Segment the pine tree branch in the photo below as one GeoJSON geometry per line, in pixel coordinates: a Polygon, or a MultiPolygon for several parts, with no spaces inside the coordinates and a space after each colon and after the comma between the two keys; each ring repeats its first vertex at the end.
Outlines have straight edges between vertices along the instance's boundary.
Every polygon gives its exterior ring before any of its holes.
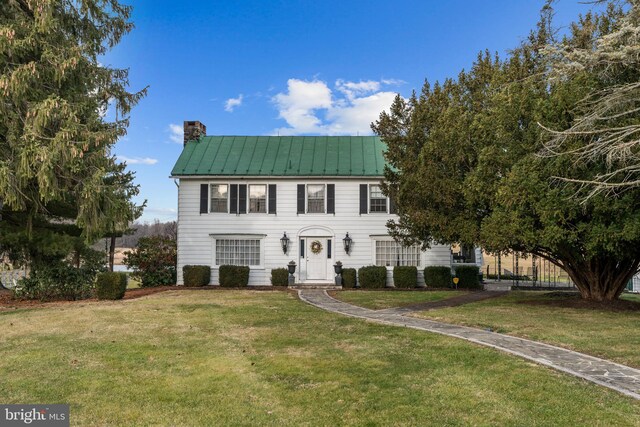
{"type": "Polygon", "coordinates": [[[32,19],[34,19],[35,15],[25,0],[11,0],[16,3],[22,12],[32,19]]]}

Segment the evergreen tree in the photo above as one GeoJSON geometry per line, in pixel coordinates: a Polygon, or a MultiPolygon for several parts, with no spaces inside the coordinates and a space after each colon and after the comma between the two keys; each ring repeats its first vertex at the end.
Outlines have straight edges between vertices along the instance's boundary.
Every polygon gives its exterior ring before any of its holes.
{"type": "Polygon", "coordinates": [[[129,205],[113,200],[115,194],[105,184],[105,179],[119,169],[109,151],[119,137],[125,134],[130,110],[144,94],[145,90],[135,93],[128,92],[128,71],[101,65],[97,59],[119,42],[122,36],[133,28],[128,20],[132,8],[120,5],[116,0],[9,0],[0,3],[0,91],[2,98],[0,105],[0,196],[5,208],[13,212],[22,212],[26,219],[26,229],[30,231],[38,215],[49,215],[51,204],[74,202],[75,224],[80,227],[85,238],[98,237],[118,216],[129,217],[129,205]],[[107,198],[123,210],[102,209],[107,198]],[[112,108],[117,118],[109,123],[103,115],[112,108]]]}
{"type": "MultiPolygon", "coordinates": [[[[606,161],[576,162],[569,154],[546,158],[538,155],[543,148],[543,131],[537,123],[549,123],[558,128],[566,127],[575,119],[571,108],[594,86],[594,79],[587,73],[572,78],[550,82],[546,77],[549,64],[541,49],[549,43],[551,10],[547,7],[536,32],[504,60],[493,58],[487,53],[480,55],[470,70],[433,88],[426,82],[420,96],[413,96],[407,101],[398,96],[390,111],[382,113],[372,128],[388,145],[386,156],[391,167],[385,171],[385,190],[396,203],[400,220],[388,224],[391,234],[408,243],[457,243],[482,246],[491,252],[512,251],[525,252],[544,258],[567,271],[584,298],[602,301],[617,298],[640,264],[640,190],[630,191],[612,198],[596,195],[583,204],[572,197],[577,190],[576,185],[560,181],[557,177],[586,180],[606,169],[606,161]]],[[[572,37],[584,37],[589,29],[608,25],[619,16],[613,13],[601,16],[589,15],[573,28],[572,37]]],[[[574,138],[572,149],[579,148],[590,142],[586,139],[574,138]]]]}
{"type": "Polygon", "coordinates": [[[3,220],[0,224],[1,247],[15,260],[29,263],[34,268],[53,259],[63,259],[96,237],[126,229],[129,223],[139,216],[143,206],[136,206],[130,199],[139,192],[132,181],[133,175],[116,162],[110,151],[117,139],[125,134],[130,110],[145,93],[147,89],[134,93],[128,92],[128,71],[99,64],[99,57],[116,45],[133,26],[129,20],[131,7],[121,5],[115,0],[7,0],[0,3],[0,136],[0,199],[3,203],[3,220]],[[115,115],[113,122],[106,119],[107,110],[115,115]]]}
{"type": "Polygon", "coordinates": [[[562,81],[588,75],[591,81],[591,90],[572,106],[574,119],[564,127],[556,127],[549,123],[541,123],[549,131],[545,154],[570,153],[580,162],[606,162],[606,168],[593,176],[572,180],[585,185],[587,197],[602,191],[613,193],[627,188],[640,186],[640,0],[620,1],[599,1],[595,3],[607,4],[607,13],[595,19],[591,13],[572,26],[572,34],[558,41],[551,41],[545,49],[549,63],[548,78],[552,81],[562,81]],[[577,138],[584,142],[577,147],[572,141],[577,138]]]}

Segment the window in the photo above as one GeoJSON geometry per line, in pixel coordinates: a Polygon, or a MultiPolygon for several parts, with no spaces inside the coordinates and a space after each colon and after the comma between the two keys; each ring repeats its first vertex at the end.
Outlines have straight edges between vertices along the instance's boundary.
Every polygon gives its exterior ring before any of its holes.
{"type": "Polygon", "coordinates": [[[318,184],[314,184],[312,185],[307,185],[307,213],[325,213],[325,184],[316,185],[318,184]]]}
{"type": "Polygon", "coordinates": [[[261,250],[260,239],[216,239],[215,244],[216,248],[215,253],[215,261],[216,265],[229,265],[256,266],[260,265],[260,254],[261,250]]]}
{"type": "Polygon", "coordinates": [[[212,184],[210,187],[210,212],[227,212],[228,189],[228,185],[224,184],[212,184]]]}
{"type": "Polygon", "coordinates": [[[377,212],[386,213],[387,211],[387,198],[382,192],[380,185],[375,185],[371,184],[369,188],[370,195],[369,200],[369,212],[373,213],[377,212]]]}
{"type": "Polygon", "coordinates": [[[420,266],[421,250],[418,245],[407,247],[393,240],[375,240],[375,264],[379,266],[420,266]]]}
{"type": "Polygon", "coordinates": [[[249,213],[266,213],[266,185],[249,185],[249,213]]]}

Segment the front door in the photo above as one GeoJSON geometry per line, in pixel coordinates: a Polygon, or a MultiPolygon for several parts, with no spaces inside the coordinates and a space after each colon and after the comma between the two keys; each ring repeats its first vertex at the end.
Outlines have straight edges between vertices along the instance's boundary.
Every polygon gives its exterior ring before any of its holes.
{"type": "Polygon", "coordinates": [[[327,280],[327,238],[306,238],[306,250],[307,280],[327,280]]]}

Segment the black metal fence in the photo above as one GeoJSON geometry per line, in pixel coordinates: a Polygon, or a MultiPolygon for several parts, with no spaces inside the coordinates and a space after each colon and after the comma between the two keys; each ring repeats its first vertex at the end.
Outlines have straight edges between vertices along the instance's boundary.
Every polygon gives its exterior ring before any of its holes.
{"type": "Polygon", "coordinates": [[[508,255],[485,256],[483,271],[487,279],[503,282],[511,282],[512,286],[519,288],[566,288],[575,289],[575,286],[568,274],[563,269],[548,261],[540,257],[529,254],[519,253],[513,253],[508,255]]]}

